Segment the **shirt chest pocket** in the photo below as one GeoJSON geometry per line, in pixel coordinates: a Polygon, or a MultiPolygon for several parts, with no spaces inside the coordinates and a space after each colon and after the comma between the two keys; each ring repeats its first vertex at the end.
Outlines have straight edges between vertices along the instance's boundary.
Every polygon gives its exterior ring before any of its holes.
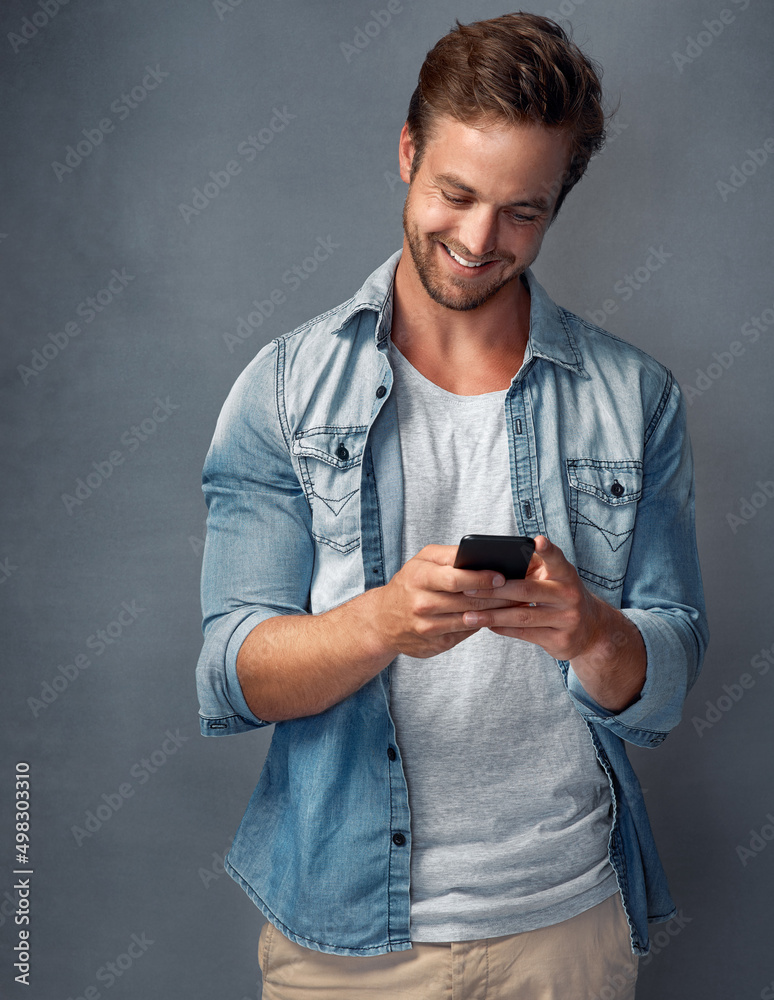
{"type": "Polygon", "coordinates": [[[360,540],[360,496],[362,461],[368,427],[364,426],[322,426],[296,432],[292,446],[293,454],[297,457],[303,486],[312,511],[313,535],[317,541],[327,545],[342,553],[347,553],[358,547],[360,540]]]}
{"type": "Polygon", "coordinates": [[[609,592],[622,587],[626,571],[637,509],[642,489],[642,463],[636,460],[622,461],[608,461],[589,459],[569,459],[566,464],[569,483],[571,530],[575,548],[576,568],[583,579],[609,592]]]}

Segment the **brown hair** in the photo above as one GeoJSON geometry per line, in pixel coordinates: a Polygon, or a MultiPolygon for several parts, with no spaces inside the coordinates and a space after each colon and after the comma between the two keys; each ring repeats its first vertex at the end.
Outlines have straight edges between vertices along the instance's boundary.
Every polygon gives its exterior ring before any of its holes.
{"type": "Polygon", "coordinates": [[[460,22],[429,51],[420,71],[418,85],[410,101],[406,125],[415,147],[411,175],[418,169],[437,117],[444,115],[473,126],[484,127],[505,121],[515,124],[535,123],[567,132],[571,141],[571,156],[556,202],[555,215],[569,191],[582,177],[592,156],[602,148],[605,136],[605,116],[601,106],[601,72],[553,20],[534,14],[517,12],[463,26],[460,22]]]}

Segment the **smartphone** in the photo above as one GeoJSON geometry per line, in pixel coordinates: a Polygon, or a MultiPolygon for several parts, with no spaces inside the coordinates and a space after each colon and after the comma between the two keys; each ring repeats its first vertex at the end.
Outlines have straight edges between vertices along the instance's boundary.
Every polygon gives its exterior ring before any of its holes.
{"type": "Polygon", "coordinates": [[[471,534],[461,538],[454,564],[455,568],[479,570],[489,570],[502,573],[506,579],[524,579],[535,546],[533,538],[520,536],[471,534]]]}

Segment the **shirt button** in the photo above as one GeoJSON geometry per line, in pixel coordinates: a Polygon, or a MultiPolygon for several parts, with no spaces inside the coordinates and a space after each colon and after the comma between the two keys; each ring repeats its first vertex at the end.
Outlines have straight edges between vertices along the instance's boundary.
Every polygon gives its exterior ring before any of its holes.
{"type": "Polygon", "coordinates": [[[395,833],[392,838],[394,844],[399,847],[404,845],[406,841],[405,836],[401,833],[395,833]]]}
{"type": "Polygon", "coordinates": [[[618,497],[622,496],[624,492],[624,488],[616,479],[611,486],[611,492],[613,496],[618,497]]]}
{"type": "Polygon", "coordinates": [[[397,755],[395,749],[391,746],[389,746],[387,751],[388,757],[390,761],[396,761],[397,755]]]}
{"type": "Polygon", "coordinates": [[[339,459],[344,460],[349,459],[349,453],[346,447],[341,443],[338,447],[335,454],[339,459]]]}
{"type": "Polygon", "coordinates": [[[383,398],[387,391],[385,387],[383,386],[379,386],[376,391],[376,397],[378,398],[383,398]]]}

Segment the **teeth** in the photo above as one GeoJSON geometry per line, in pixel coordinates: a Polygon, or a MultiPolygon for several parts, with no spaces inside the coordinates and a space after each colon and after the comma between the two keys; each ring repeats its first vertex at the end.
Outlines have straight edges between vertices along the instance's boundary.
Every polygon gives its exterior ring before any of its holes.
{"type": "Polygon", "coordinates": [[[483,266],[483,264],[489,262],[482,262],[476,263],[468,261],[451,251],[448,246],[444,245],[445,248],[451,257],[463,266],[473,268],[483,266]]]}

